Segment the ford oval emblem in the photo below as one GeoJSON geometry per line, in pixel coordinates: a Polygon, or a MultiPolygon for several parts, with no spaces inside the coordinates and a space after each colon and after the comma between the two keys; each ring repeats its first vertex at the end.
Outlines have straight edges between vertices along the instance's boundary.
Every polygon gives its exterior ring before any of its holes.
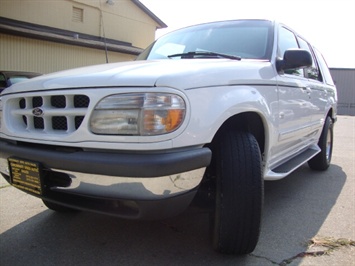
{"type": "Polygon", "coordinates": [[[44,112],[41,108],[37,107],[32,110],[32,114],[37,117],[38,117],[42,116],[44,112]]]}

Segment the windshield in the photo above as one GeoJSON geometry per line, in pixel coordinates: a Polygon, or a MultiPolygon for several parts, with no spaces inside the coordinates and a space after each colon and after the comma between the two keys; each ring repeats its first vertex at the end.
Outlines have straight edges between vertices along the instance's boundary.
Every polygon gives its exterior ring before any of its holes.
{"type": "Polygon", "coordinates": [[[173,32],[162,37],[157,40],[145,50],[142,54],[138,56],[137,60],[170,59],[182,59],[187,57],[181,56],[180,57],[174,56],[169,58],[169,56],[179,54],[189,53],[202,54],[197,52],[210,52],[217,53],[239,57],[243,59],[257,59],[270,60],[271,54],[273,37],[272,22],[261,20],[241,20],[239,21],[231,21],[210,23],[186,28],[173,32]]]}

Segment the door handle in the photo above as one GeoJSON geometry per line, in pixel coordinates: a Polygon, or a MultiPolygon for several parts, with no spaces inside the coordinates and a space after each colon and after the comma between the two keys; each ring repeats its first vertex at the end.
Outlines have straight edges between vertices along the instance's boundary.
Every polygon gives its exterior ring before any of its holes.
{"type": "Polygon", "coordinates": [[[303,87],[302,90],[306,92],[308,94],[310,94],[312,91],[310,87],[303,87]]]}

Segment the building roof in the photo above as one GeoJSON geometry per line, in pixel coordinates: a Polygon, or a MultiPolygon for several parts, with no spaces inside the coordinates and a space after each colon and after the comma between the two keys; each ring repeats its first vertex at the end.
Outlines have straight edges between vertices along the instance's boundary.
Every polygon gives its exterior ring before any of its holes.
{"type": "Polygon", "coordinates": [[[152,12],[142,3],[138,0],[130,0],[135,4],[141,9],[159,25],[158,29],[166,28],[168,26],[161,20],[152,12]]]}
{"type": "MultiPolygon", "coordinates": [[[[143,49],[132,46],[132,43],[107,38],[100,36],[95,36],[83,33],[80,33],[80,38],[72,38],[79,34],[73,31],[36,24],[25,21],[22,21],[0,16],[0,33],[2,33],[20,36],[50,41],[88,47],[90,48],[105,49],[112,51],[125,53],[135,55],[137,55],[141,53],[143,49]]],[[[141,10],[156,23],[155,25],[156,29],[166,28],[168,26],[161,20],[143,4],[138,0],[131,0],[136,7],[141,10]]]]}

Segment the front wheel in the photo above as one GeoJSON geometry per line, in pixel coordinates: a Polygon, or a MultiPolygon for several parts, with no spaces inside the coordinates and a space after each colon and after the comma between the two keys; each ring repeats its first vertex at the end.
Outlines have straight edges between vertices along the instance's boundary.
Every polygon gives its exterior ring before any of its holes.
{"type": "Polygon", "coordinates": [[[215,150],[216,176],[216,201],[214,217],[213,240],[213,244],[216,251],[228,254],[247,254],[253,251],[258,241],[260,229],[263,200],[263,183],[261,165],[261,157],[258,144],[254,136],[247,132],[243,132],[228,130],[218,138],[218,145],[215,150]]]}
{"type": "Polygon", "coordinates": [[[328,116],[326,119],[320,138],[318,144],[321,150],[321,152],[319,153],[314,157],[310,160],[308,162],[309,167],[314,170],[317,170],[322,171],[327,169],[330,165],[332,155],[333,145],[333,124],[332,119],[328,116]]]}

